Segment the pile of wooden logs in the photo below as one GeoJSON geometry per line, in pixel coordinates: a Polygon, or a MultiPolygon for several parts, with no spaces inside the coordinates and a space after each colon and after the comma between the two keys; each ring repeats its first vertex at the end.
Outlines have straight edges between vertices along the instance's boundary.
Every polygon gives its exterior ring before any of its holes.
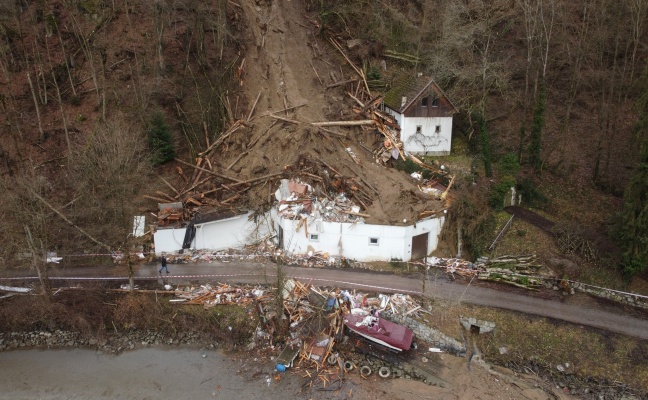
{"type": "Polygon", "coordinates": [[[555,277],[551,270],[539,263],[538,263],[535,255],[506,255],[490,259],[485,257],[479,258],[474,264],[466,260],[455,258],[442,258],[432,257],[428,259],[428,266],[444,269],[453,280],[456,275],[464,277],[472,278],[476,277],[481,280],[505,283],[511,285],[528,289],[534,290],[541,286],[546,280],[555,279],[555,277]]]}

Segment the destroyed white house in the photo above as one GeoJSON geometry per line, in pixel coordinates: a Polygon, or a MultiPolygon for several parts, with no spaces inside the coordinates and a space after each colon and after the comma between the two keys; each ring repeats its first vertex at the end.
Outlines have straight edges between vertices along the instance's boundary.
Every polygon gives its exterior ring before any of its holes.
{"type": "MultiPolygon", "coordinates": [[[[185,226],[159,224],[154,236],[156,254],[177,252],[182,249],[207,250],[224,250],[230,248],[238,248],[271,238],[279,249],[286,254],[295,255],[303,254],[328,258],[333,263],[341,257],[359,261],[408,261],[422,258],[436,249],[445,214],[431,215],[415,222],[405,222],[401,225],[365,224],[365,216],[357,206],[342,193],[332,199],[315,197],[310,186],[293,180],[283,179],[275,195],[277,203],[266,215],[253,218],[251,212],[239,214],[231,213],[198,214],[185,226]]],[[[170,211],[160,210],[161,215],[170,211]]]]}
{"type": "Polygon", "coordinates": [[[364,223],[365,215],[359,212],[359,208],[342,194],[332,200],[312,197],[311,187],[293,181],[283,180],[275,195],[278,201],[277,207],[272,210],[271,215],[275,225],[279,247],[290,254],[303,254],[320,253],[331,258],[340,257],[361,261],[408,261],[424,257],[437,248],[438,239],[444,220],[444,214],[430,216],[415,222],[404,221],[403,226],[371,224],[364,223]]]}
{"type": "Polygon", "coordinates": [[[451,148],[453,117],[459,110],[450,99],[436,83],[432,78],[420,75],[413,77],[402,78],[393,85],[392,89],[385,94],[383,101],[384,111],[395,117],[400,129],[400,137],[405,151],[413,154],[430,155],[449,155],[451,148]]]}

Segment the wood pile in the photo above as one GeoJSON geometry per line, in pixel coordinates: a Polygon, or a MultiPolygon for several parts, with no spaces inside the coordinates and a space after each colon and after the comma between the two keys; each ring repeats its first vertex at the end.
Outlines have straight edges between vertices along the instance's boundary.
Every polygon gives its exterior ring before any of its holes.
{"type": "Polygon", "coordinates": [[[511,285],[528,289],[535,290],[542,285],[547,280],[555,279],[554,274],[546,267],[538,263],[535,255],[506,255],[490,259],[485,257],[480,258],[474,264],[466,260],[455,258],[450,258],[446,259],[442,258],[432,257],[428,259],[428,266],[444,269],[453,280],[456,275],[471,278],[477,277],[478,279],[483,280],[504,283],[511,285]]]}
{"type": "Polygon", "coordinates": [[[220,284],[215,288],[210,285],[202,285],[198,287],[188,287],[176,289],[175,293],[176,299],[170,301],[175,304],[187,304],[202,305],[206,308],[210,308],[220,304],[223,305],[233,305],[231,304],[243,305],[248,304],[255,300],[263,297],[263,291],[257,288],[251,287],[244,287],[234,288],[227,284],[220,284]]]}

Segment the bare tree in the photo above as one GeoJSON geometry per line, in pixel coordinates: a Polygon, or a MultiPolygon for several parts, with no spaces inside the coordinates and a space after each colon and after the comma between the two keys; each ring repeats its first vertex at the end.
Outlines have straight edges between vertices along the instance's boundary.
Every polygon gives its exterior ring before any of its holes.
{"type": "MultiPolygon", "coordinates": [[[[77,189],[81,198],[75,205],[77,222],[84,225],[93,236],[100,237],[114,249],[122,249],[129,256],[133,242],[132,231],[133,217],[137,214],[141,199],[139,195],[144,191],[151,171],[150,161],[146,149],[146,143],[143,130],[127,119],[124,115],[118,114],[99,124],[83,150],[75,157],[77,161],[73,175],[78,183],[77,189]]],[[[129,273],[132,288],[133,269],[129,263],[129,273]]]]}

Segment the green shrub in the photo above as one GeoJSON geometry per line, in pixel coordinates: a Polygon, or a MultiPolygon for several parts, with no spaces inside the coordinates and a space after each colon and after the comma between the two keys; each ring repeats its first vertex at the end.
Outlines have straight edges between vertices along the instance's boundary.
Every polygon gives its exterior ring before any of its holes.
{"type": "Polygon", "coordinates": [[[162,113],[158,111],[153,116],[148,129],[147,132],[149,148],[151,152],[151,160],[154,165],[160,165],[165,163],[174,159],[175,155],[175,152],[172,135],[162,113]]]}
{"type": "Polygon", "coordinates": [[[489,195],[489,205],[497,210],[502,210],[504,206],[504,196],[507,194],[511,187],[516,187],[516,182],[514,178],[509,176],[505,176],[498,182],[492,185],[489,195]]]}
{"type": "Polygon", "coordinates": [[[509,152],[501,157],[499,161],[497,166],[499,172],[501,176],[513,176],[513,177],[517,176],[520,170],[520,166],[517,155],[513,152],[509,152]]]}
{"type": "Polygon", "coordinates": [[[382,77],[379,70],[376,66],[372,66],[367,73],[367,80],[370,81],[376,81],[382,79],[382,77]]]}

